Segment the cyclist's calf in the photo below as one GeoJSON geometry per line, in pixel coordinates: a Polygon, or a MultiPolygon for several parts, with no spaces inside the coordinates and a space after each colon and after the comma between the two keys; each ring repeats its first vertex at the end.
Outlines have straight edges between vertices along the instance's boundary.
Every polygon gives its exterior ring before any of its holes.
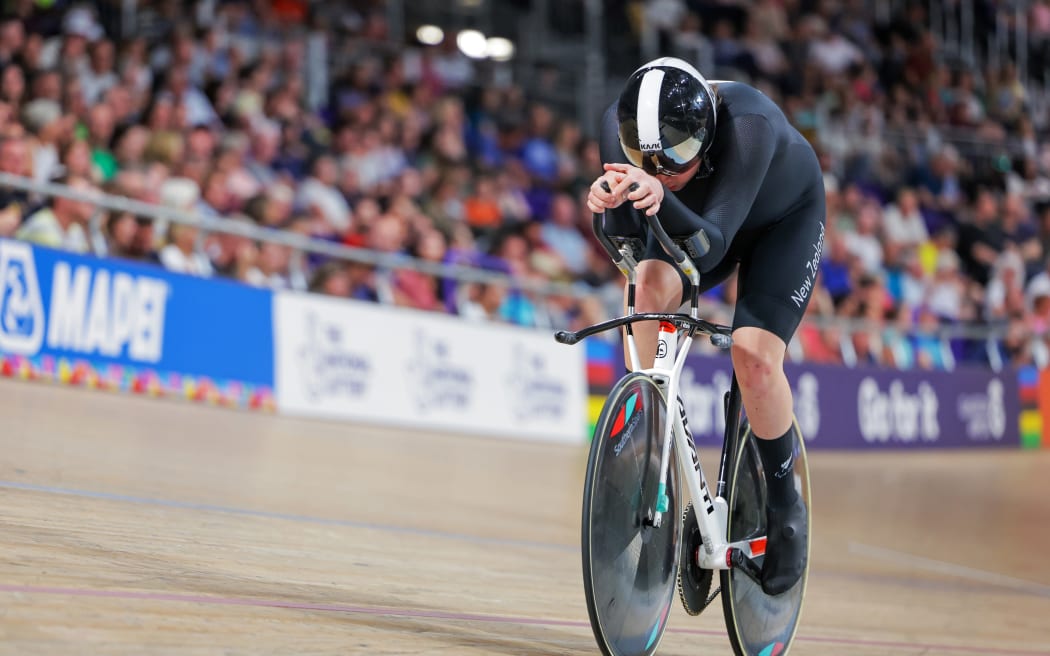
{"type": "Polygon", "coordinates": [[[792,424],[793,408],[791,389],[783,370],[786,347],[782,339],[772,332],[753,327],[740,327],[733,334],[732,358],[734,370],[740,387],[742,399],[755,436],[770,439],[779,437],[788,431],[792,424]]]}

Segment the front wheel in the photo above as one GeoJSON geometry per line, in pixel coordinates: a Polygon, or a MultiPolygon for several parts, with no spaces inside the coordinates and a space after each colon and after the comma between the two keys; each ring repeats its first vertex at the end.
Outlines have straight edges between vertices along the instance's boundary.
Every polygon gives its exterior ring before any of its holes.
{"type": "MultiPolygon", "coordinates": [[[[804,443],[797,422],[795,426],[794,475],[795,485],[808,510],[810,540],[807,544],[807,563],[800,580],[788,591],[776,596],[767,595],[758,584],[738,568],[720,571],[724,615],[734,653],[740,656],[780,656],[788,653],[795,636],[801,613],[809,572],[808,552],[812,535],[812,516],[808,464],[804,443]]],[[[730,542],[760,538],[766,536],[766,508],[767,494],[765,476],[753,434],[746,422],[741,431],[741,437],[727,476],[728,538],[730,542]]],[[[763,555],[754,559],[761,568],[763,555]]]]}
{"type": "Polygon", "coordinates": [[[605,656],[648,656],[657,651],[674,597],[680,525],[674,452],[672,447],[666,491],[669,501],[660,527],[652,527],[652,513],[656,508],[660,474],[662,442],[666,421],[666,404],[663,394],[650,377],[634,372],[624,377],[612,390],[601,413],[591,445],[584,490],[582,525],[583,579],[590,622],[599,647],[605,656]]]}

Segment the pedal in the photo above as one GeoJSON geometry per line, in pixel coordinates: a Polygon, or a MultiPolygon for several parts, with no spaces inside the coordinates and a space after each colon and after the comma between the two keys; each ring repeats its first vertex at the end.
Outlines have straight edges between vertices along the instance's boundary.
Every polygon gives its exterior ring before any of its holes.
{"type": "Polygon", "coordinates": [[[684,511],[683,525],[678,574],[678,588],[681,602],[688,615],[697,616],[713,601],[718,594],[718,590],[712,593],[713,571],[699,567],[697,558],[699,550],[703,548],[703,540],[691,502],[684,511]]]}
{"type": "Polygon", "coordinates": [[[727,555],[727,560],[732,567],[742,572],[756,584],[761,588],[762,584],[762,568],[753,560],[747,556],[739,549],[731,548],[727,555]]]}

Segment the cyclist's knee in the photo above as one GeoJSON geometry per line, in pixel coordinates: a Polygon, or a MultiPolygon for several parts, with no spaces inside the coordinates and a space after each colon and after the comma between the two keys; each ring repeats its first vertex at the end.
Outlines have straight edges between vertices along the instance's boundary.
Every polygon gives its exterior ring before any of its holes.
{"type": "Polygon", "coordinates": [[[786,348],[782,340],[773,333],[758,328],[742,327],[734,331],[731,355],[737,379],[742,388],[758,390],[766,388],[783,379],[783,365],[786,348]]]}
{"type": "Polygon", "coordinates": [[[661,260],[645,260],[637,266],[637,292],[636,307],[639,312],[657,312],[672,311],[680,305],[682,293],[682,282],[676,269],[668,263],[661,260]]]}

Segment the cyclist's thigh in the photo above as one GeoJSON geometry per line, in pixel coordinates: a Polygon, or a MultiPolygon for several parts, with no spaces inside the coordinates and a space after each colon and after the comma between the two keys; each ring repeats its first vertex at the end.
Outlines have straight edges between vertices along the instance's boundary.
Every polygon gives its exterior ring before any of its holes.
{"type": "Polygon", "coordinates": [[[813,292],[821,260],[821,250],[823,246],[825,211],[823,195],[818,195],[814,200],[796,210],[759,236],[754,242],[752,247],[742,258],[733,328],[756,327],[770,331],[788,343],[799,325],[813,292]]]}
{"type": "MultiPolygon", "coordinates": [[[[688,278],[675,264],[673,260],[665,251],[657,238],[647,229],[643,235],[644,247],[643,260],[657,259],[672,265],[678,273],[682,283],[682,303],[688,302],[689,296],[690,282],[688,278]]],[[[728,278],[735,269],[738,263],[736,259],[727,257],[711,271],[700,276],[700,294],[713,288],[728,278]]]]}

